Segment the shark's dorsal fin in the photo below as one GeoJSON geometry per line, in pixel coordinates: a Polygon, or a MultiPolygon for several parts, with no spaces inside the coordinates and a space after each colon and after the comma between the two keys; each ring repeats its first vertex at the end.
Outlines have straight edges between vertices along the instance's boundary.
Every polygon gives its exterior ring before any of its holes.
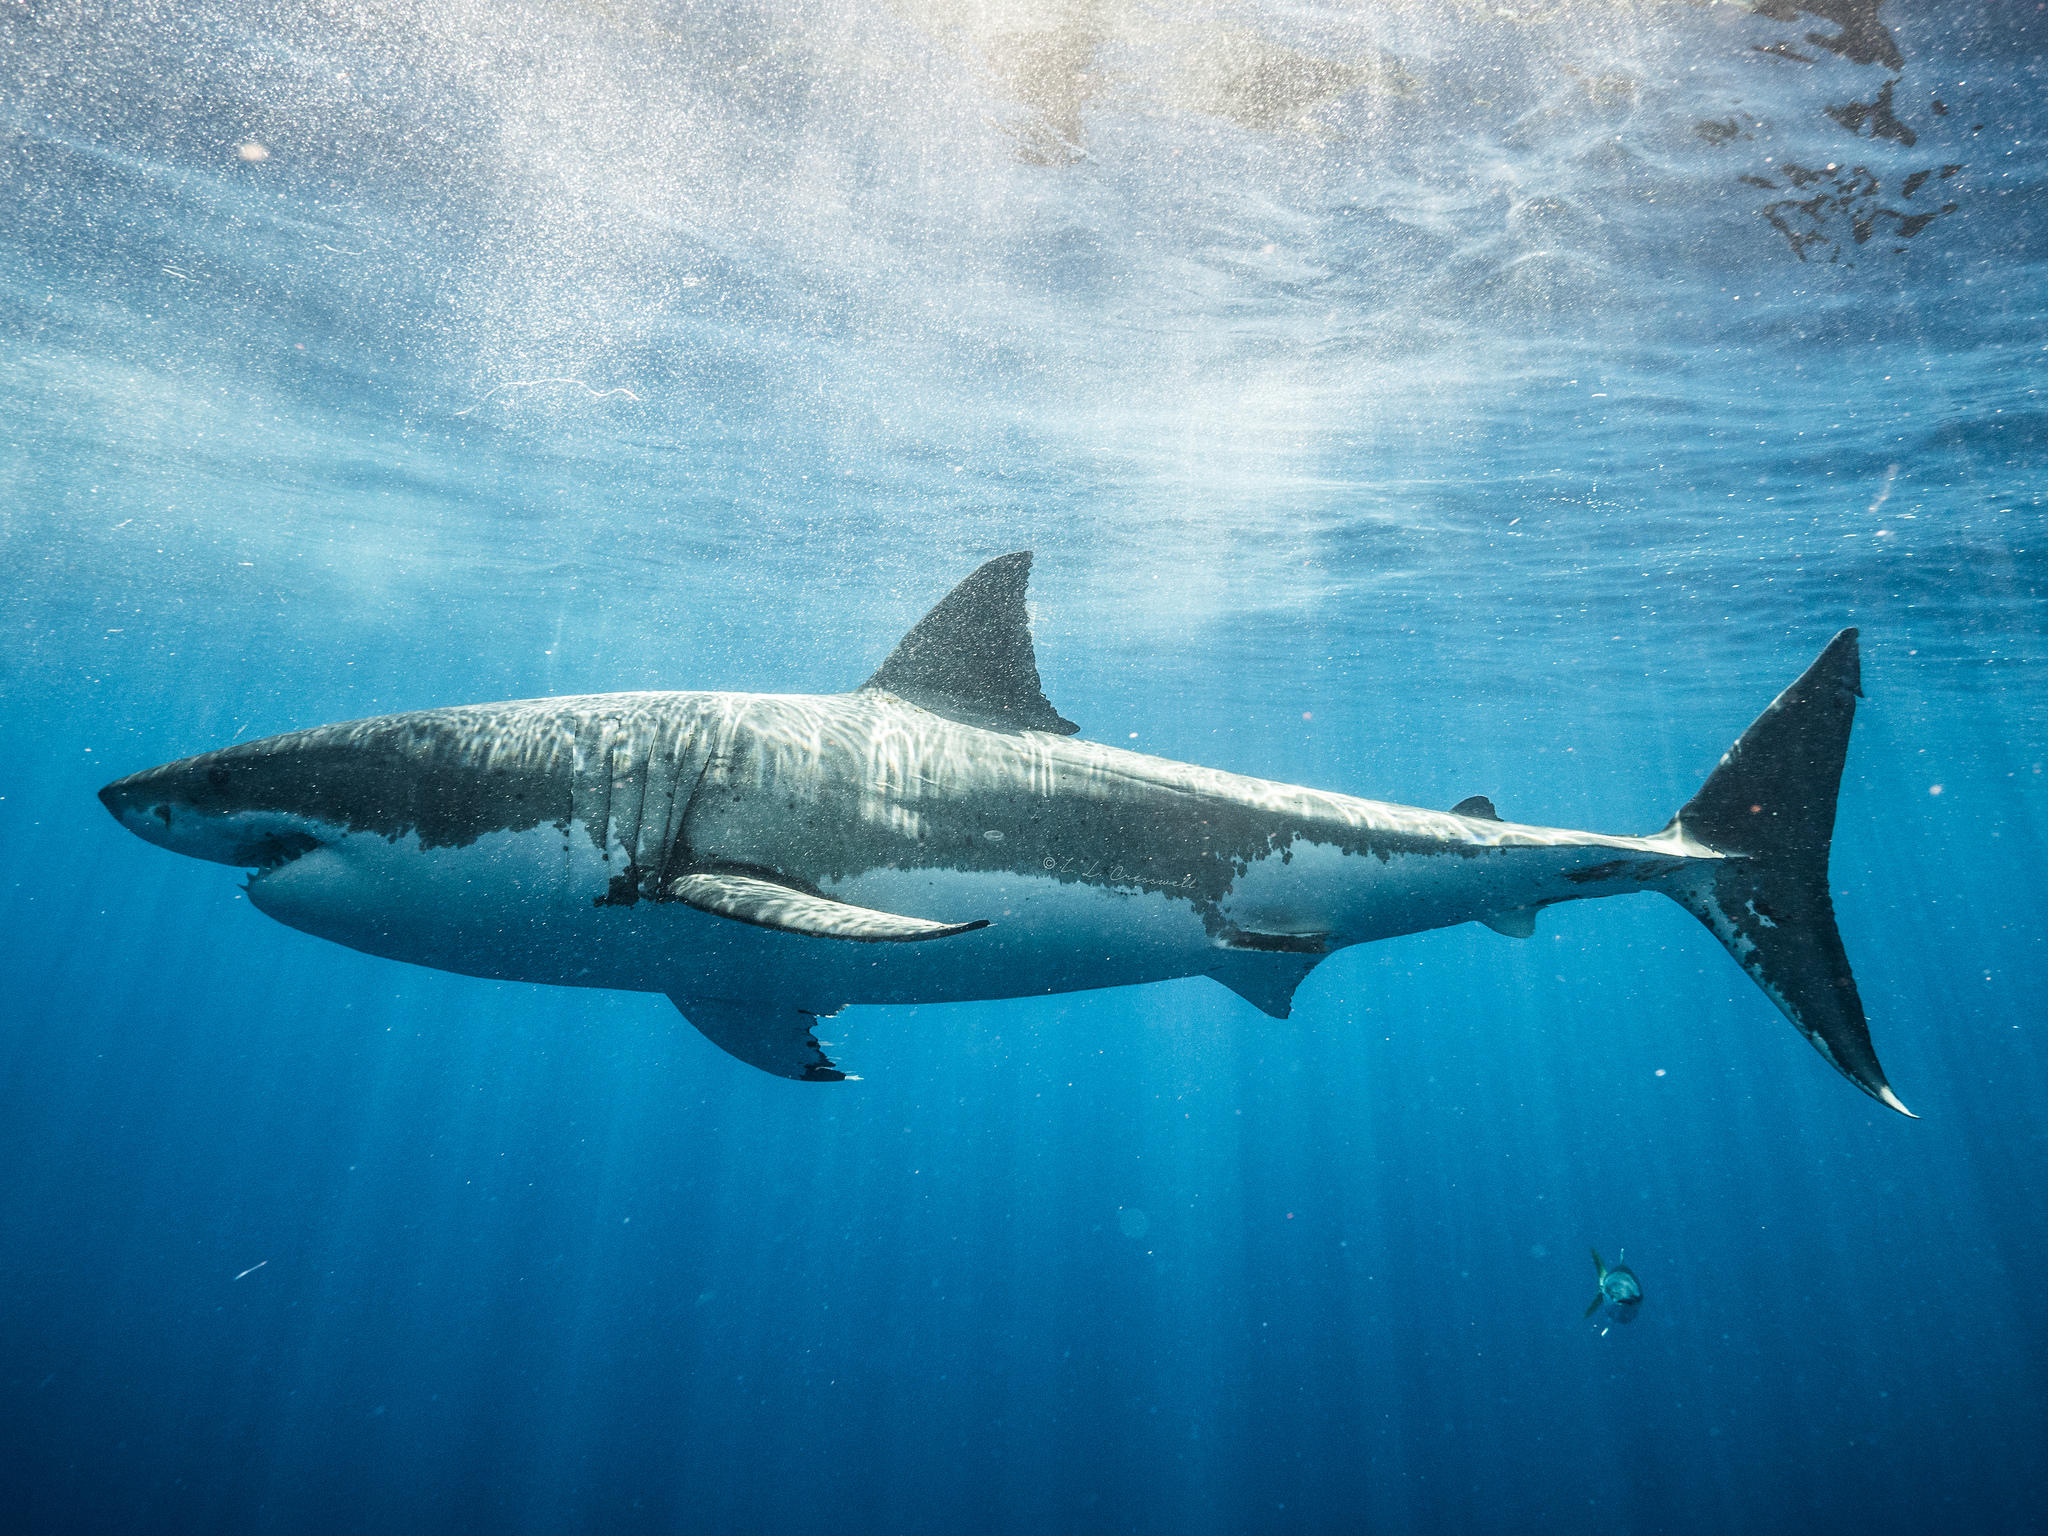
{"type": "Polygon", "coordinates": [[[1471,818],[1497,821],[1501,819],[1492,801],[1486,795],[1473,795],[1461,801],[1452,808],[1452,814],[1471,818]]]}
{"type": "Polygon", "coordinates": [[[1035,730],[1064,735],[1077,734],[1079,727],[1061,717],[1043,694],[1031,639],[1025,597],[1032,557],[1028,550],[991,559],[966,577],[904,637],[880,668],[862,685],[863,690],[884,691],[944,717],[993,730],[1035,730]]]}

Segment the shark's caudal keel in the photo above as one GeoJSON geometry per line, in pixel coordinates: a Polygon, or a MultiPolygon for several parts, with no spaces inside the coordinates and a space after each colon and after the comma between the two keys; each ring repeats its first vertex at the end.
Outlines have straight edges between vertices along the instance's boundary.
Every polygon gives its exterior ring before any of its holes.
{"type": "Polygon", "coordinates": [[[126,827],[172,850],[249,869],[253,904],[288,925],[377,955],[484,977],[665,992],[706,1035],[737,1057],[784,1077],[838,1079],[813,1027],[847,1003],[941,1002],[1032,995],[1208,974],[1273,1016],[1287,1017],[1295,987],[1324,956],[1351,944],[1473,920],[1524,938],[1544,905],[1642,890],[1662,891],[1696,914],[1831,1063],[1902,1113],[1877,1064],[1827,896],[1827,851],[1858,681],[1855,632],[1845,630],[1751,728],[1669,826],[1651,837],[1616,837],[1506,823],[1477,795],[1448,813],[1367,801],[1180,764],[1078,740],[1042,694],[1024,608],[1029,554],[989,561],[932,610],[860,690],[836,696],[634,693],[460,707],[315,728],[177,761],[109,784],[100,797],[126,827]]]}

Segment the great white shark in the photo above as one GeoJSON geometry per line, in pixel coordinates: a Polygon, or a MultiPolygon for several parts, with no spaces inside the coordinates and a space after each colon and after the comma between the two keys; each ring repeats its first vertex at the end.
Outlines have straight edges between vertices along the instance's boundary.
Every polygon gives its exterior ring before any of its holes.
{"type": "Polygon", "coordinates": [[[291,927],[379,956],[482,977],[664,993],[718,1047],[763,1071],[802,1081],[842,1080],[815,1027],[846,1005],[965,1002],[1212,976],[1269,1016],[1287,1018],[1298,983],[1327,955],[1355,944],[1472,921],[1525,938],[1546,905],[1644,891],[1662,892],[1695,914],[1828,1062],[1868,1094],[1904,1114],[1877,1061],[1830,901],[1827,870],[1838,788],[1860,683],[1856,630],[1843,630],[1750,727],[1668,825],[1649,836],[1617,836],[1510,823],[1481,795],[1442,811],[1361,799],[1176,762],[1082,740],[1042,693],[1025,605],[1030,553],[989,560],[944,597],[858,689],[833,696],[640,691],[435,709],[306,729],[185,758],[114,781],[99,796],[122,824],[152,844],[252,871],[246,890],[257,908],[291,927]]]}
{"type": "Polygon", "coordinates": [[[1590,1320],[1605,1306],[1616,1321],[1626,1324],[1634,1320],[1644,1298],[1639,1280],[1625,1262],[1625,1249],[1618,1252],[1617,1265],[1611,1268],[1605,1264],[1598,1250],[1591,1249],[1592,1259],[1596,1266],[1597,1288],[1595,1297],[1584,1312],[1584,1318],[1590,1320]]]}

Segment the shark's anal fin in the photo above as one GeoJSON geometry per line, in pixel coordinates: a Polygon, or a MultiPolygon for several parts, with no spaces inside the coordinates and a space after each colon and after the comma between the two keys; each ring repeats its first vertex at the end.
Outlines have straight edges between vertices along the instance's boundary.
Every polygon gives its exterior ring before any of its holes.
{"type": "Polygon", "coordinates": [[[843,1081],[850,1077],[834,1065],[812,1033],[818,1016],[787,1005],[767,1001],[700,998],[671,994],[671,998],[686,1019],[714,1044],[736,1058],[772,1075],[799,1081],[843,1081]]]}
{"type": "Polygon", "coordinates": [[[1492,801],[1486,795],[1473,795],[1461,801],[1451,809],[1451,814],[1472,818],[1497,821],[1501,819],[1492,801]]]}
{"type": "Polygon", "coordinates": [[[879,669],[862,686],[863,690],[887,692],[948,719],[995,730],[1035,730],[1064,735],[1077,734],[1078,726],[1062,718],[1045,697],[1036,665],[1025,600],[1032,555],[1024,550],[987,561],[963,580],[905,636],[879,669]]]}
{"type": "Polygon", "coordinates": [[[953,936],[989,926],[987,919],[952,924],[885,912],[841,902],[757,876],[726,871],[700,871],[683,874],[667,887],[666,895],[698,910],[737,921],[782,932],[859,942],[912,942],[953,936]]]}
{"type": "Polygon", "coordinates": [[[1533,936],[1538,908],[1534,906],[1507,909],[1484,915],[1479,919],[1484,925],[1505,936],[1518,939],[1527,939],[1533,936]]]}

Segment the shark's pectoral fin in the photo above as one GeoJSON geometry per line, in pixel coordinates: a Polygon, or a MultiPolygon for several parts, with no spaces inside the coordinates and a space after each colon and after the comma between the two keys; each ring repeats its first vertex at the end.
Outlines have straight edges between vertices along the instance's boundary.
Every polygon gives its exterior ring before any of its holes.
{"type": "Polygon", "coordinates": [[[850,1076],[833,1065],[812,1033],[819,1015],[769,1001],[698,998],[671,994],[671,998],[686,1019],[714,1044],[736,1058],[770,1074],[799,1081],[842,1081],[850,1076]]]}
{"type": "Polygon", "coordinates": [[[1604,1291],[1597,1292],[1595,1297],[1588,1307],[1583,1315],[1585,1319],[1591,1319],[1600,1308],[1606,1298],[1604,1291]]]}
{"type": "Polygon", "coordinates": [[[679,877],[666,888],[669,896],[699,910],[760,927],[798,934],[860,942],[910,942],[947,937],[987,927],[987,919],[951,924],[880,911],[830,899],[756,876],[724,871],[697,871],[679,877]]]}
{"type": "Polygon", "coordinates": [[[1328,952],[1328,935],[1320,932],[1276,932],[1251,930],[1230,926],[1214,940],[1220,957],[1207,973],[1269,1016],[1283,1019],[1290,1016],[1293,992],[1328,952]]]}
{"type": "Polygon", "coordinates": [[[1538,908],[1534,906],[1507,909],[1499,912],[1480,916],[1479,921],[1496,932],[1508,937],[1519,939],[1527,939],[1533,936],[1538,908]]]}
{"type": "Polygon", "coordinates": [[[1263,952],[1255,950],[1234,950],[1207,974],[1271,1017],[1284,1019],[1290,1016],[1293,993],[1323,957],[1320,953],[1263,952]]]}

